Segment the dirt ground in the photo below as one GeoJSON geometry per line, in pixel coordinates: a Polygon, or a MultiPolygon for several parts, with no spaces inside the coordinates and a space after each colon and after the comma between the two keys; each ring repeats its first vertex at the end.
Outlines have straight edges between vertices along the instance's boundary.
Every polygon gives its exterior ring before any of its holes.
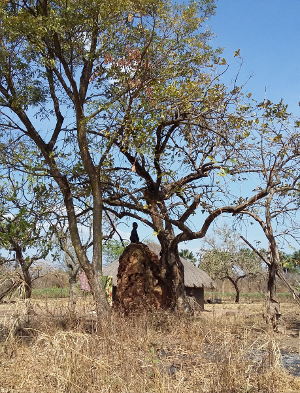
{"type": "MultiPolygon", "coordinates": [[[[265,306],[263,303],[241,304],[233,304],[206,304],[203,314],[208,318],[217,318],[237,319],[251,320],[256,319],[258,327],[264,328],[264,310],[265,306]]],[[[300,352],[300,308],[297,304],[291,303],[281,303],[281,310],[285,324],[285,332],[276,335],[278,344],[280,348],[283,352],[298,353],[300,352]]]]}

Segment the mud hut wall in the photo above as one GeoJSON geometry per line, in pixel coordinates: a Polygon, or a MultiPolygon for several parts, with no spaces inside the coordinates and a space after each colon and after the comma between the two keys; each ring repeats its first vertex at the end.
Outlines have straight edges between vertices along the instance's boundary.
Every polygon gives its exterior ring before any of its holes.
{"type": "Polygon", "coordinates": [[[198,288],[194,287],[186,287],[186,295],[189,296],[194,296],[194,297],[199,305],[204,309],[204,288],[202,287],[198,288]]]}

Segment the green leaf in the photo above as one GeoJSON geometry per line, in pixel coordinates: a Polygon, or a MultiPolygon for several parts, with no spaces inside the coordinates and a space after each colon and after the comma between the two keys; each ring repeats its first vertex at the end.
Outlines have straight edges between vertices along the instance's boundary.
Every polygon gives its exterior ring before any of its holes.
{"type": "Polygon", "coordinates": [[[153,356],[155,356],[155,351],[153,347],[152,348],[151,346],[150,351],[153,356]]]}

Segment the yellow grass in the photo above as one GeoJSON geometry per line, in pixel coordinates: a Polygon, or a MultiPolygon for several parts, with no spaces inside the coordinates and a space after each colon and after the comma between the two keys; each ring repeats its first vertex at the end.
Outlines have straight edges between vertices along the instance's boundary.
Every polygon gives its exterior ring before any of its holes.
{"type": "Polygon", "coordinates": [[[279,346],[281,338],[267,329],[262,319],[260,309],[242,308],[228,305],[226,309],[221,305],[209,306],[210,310],[193,317],[165,312],[157,312],[150,315],[140,315],[126,318],[114,315],[97,323],[90,314],[91,304],[80,303],[76,315],[69,314],[66,303],[53,302],[47,305],[35,302],[29,307],[21,303],[11,307],[10,318],[0,320],[2,331],[2,338],[0,346],[0,392],[38,392],[45,393],[68,392],[72,393],[113,392],[136,393],[199,392],[221,393],[262,392],[287,393],[300,391],[300,378],[293,377],[282,367],[279,346]],[[28,310],[32,313],[30,317],[25,316],[28,310]],[[218,314],[217,310],[224,310],[218,314]]]}

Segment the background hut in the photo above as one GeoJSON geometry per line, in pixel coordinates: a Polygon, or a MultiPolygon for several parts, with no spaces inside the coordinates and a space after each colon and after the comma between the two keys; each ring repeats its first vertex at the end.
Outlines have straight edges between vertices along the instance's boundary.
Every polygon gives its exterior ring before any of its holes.
{"type": "MultiPolygon", "coordinates": [[[[216,289],[216,283],[211,279],[207,273],[193,265],[192,263],[181,257],[180,258],[184,268],[184,281],[186,293],[189,296],[193,296],[199,305],[204,309],[204,289],[216,289]]],[[[119,264],[119,260],[115,260],[103,268],[103,275],[112,276],[113,278],[113,300],[115,297],[117,282],[117,277],[119,264]]],[[[158,244],[152,242],[152,243],[147,244],[150,250],[154,251],[159,258],[160,254],[161,246],[158,244]]]]}

